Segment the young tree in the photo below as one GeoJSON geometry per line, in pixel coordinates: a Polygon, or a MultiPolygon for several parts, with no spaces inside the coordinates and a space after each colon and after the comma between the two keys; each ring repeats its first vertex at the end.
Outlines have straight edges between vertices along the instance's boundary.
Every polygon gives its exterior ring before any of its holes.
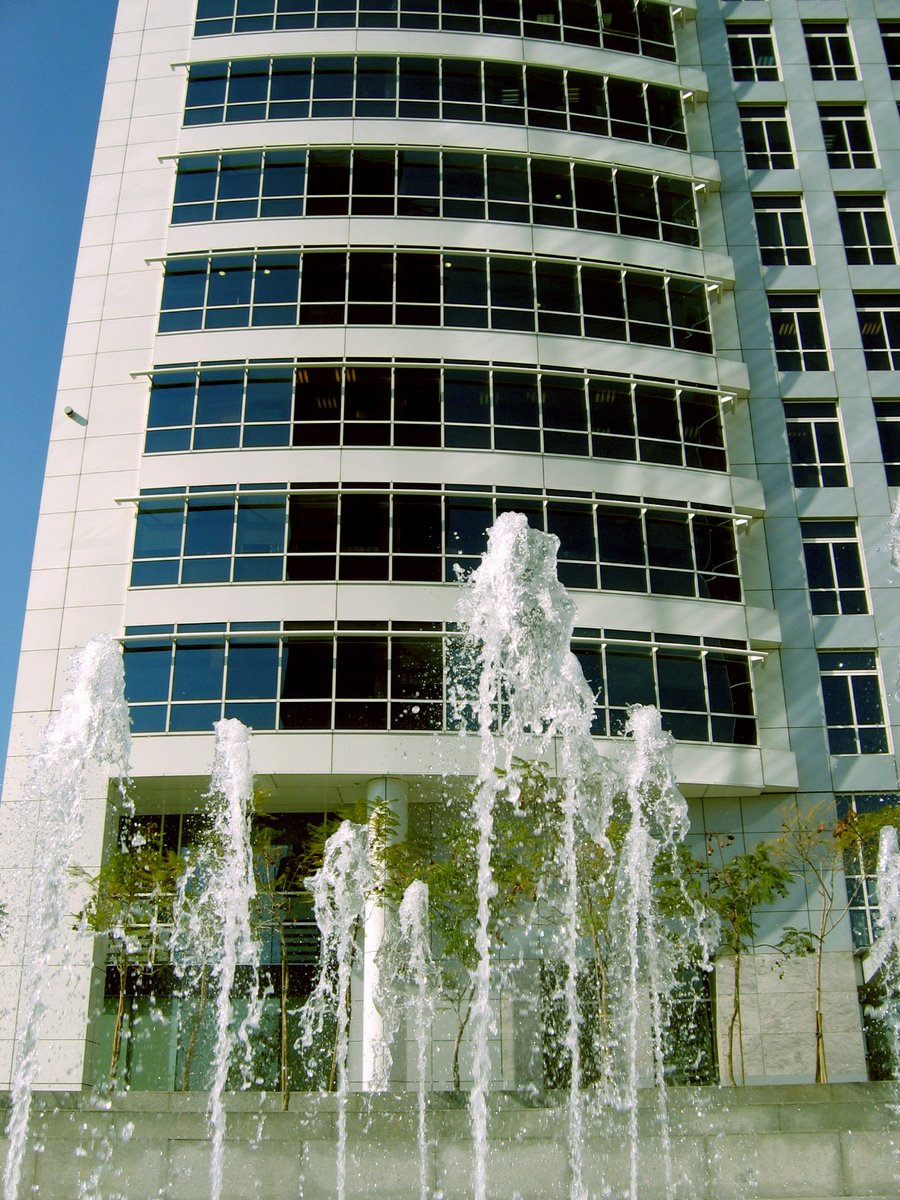
{"type": "Polygon", "coordinates": [[[172,904],[179,878],[184,868],[183,860],[175,853],[158,849],[139,832],[134,832],[112,853],[96,875],[91,877],[81,870],[74,872],[87,881],[90,895],[82,910],[76,916],[76,929],[89,929],[94,935],[106,937],[108,956],[118,975],[118,994],[108,1075],[108,1086],[114,1085],[118,1073],[129,973],[136,966],[146,970],[153,967],[157,946],[157,927],[170,923],[172,904]]]}
{"type": "Polygon", "coordinates": [[[290,989],[290,929],[297,920],[298,894],[305,892],[304,880],[310,871],[305,856],[296,853],[294,845],[286,845],[276,826],[259,814],[254,822],[253,843],[257,881],[256,925],[261,935],[270,941],[273,949],[268,958],[279,963],[279,1087],[284,1112],[288,1110],[290,1097],[289,1058],[290,1046],[289,1025],[290,989]]]}
{"type": "MultiPolygon", "coordinates": [[[[385,891],[389,904],[398,905],[408,885],[418,879],[427,885],[429,893],[429,918],[443,995],[457,1017],[452,1061],[453,1083],[457,1090],[461,1087],[460,1050],[471,1012],[473,993],[471,978],[477,959],[475,943],[478,903],[474,882],[476,878],[477,830],[471,816],[471,794],[463,787],[448,791],[441,806],[425,820],[412,824],[405,842],[385,847],[386,874],[385,891]]],[[[508,941],[513,929],[525,926],[540,894],[547,867],[553,861],[559,837],[558,798],[543,765],[516,761],[512,770],[503,780],[495,802],[492,865],[495,893],[490,902],[490,936],[497,947],[508,941]]]]}
{"type": "Polygon", "coordinates": [[[872,812],[858,814],[852,810],[843,818],[836,821],[832,803],[826,802],[804,812],[799,811],[785,823],[773,849],[776,860],[793,875],[805,879],[808,891],[817,899],[818,919],[812,930],[789,926],[779,946],[792,955],[814,955],[815,1063],[815,1082],[828,1082],[824,1034],[824,1015],[822,1005],[822,979],[825,946],[829,936],[846,917],[851,901],[843,882],[843,866],[848,855],[857,856],[863,872],[870,863],[873,872],[881,828],[900,822],[900,807],[886,805],[872,812]]]}
{"type": "Polygon", "coordinates": [[[735,1042],[737,1042],[740,1082],[745,1083],[745,1073],[741,1008],[741,971],[743,956],[754,944],[757,931],[757,911],[760,906],[787,895],[792,876],[790,871],[774,860],[772,847],[761,842],[753,851],[727,858],[725,852],[734,842],[733,834],[722,837],[711,836],[707,844],[706,878],[703,887],[705,902],[720,921],[721,945],[733,960],[734,989],[727,1031],[727,1070],[730,1083],[736,1085],[735,1064],[735,1042]]]}

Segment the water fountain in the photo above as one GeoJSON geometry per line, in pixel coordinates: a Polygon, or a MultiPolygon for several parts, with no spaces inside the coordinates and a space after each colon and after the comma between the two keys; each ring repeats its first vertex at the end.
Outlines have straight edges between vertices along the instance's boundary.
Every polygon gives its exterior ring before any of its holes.
{"type": "Polygon", "coordinates": [[[210,827],[194,866],[194,879],[204,892],[200,906],[187,905],[188,892],[181,888],[180,938],[181,945],[189,955],[192,942],[204,947],[211,941],[218,947],[210,968],[215,989],[215,1034],[212,1081],[209,1093],[208,1116],[210,1132],[210,1200],[221,1200],[226,1116],[223,1097],[234,1058],[242,1060],[244,1086],[248,1085],[251,1056],[250,1036],[260,1023],[261,1003],[259,988],[259,950],[251,925],[251,904],[256,892],[250,833],[253,798],[253,775],[250,763],[248,729],[237,719],[216,722],[214,759],[207,801],[210,827]],[[240,1021],[235,1021],[232,995],[239,966],[249,969],[246,1009],[240,1021]]]}
{"type": "Polygon", "coordinates": [[[38,1063],[38,1045],[50,985],[59,986],[58,943],[70,905],[69,876],[73,852],[82,831],[85,805],[93,774],[101,764],[107,764],[121,785],[127,774],[130,749],[129,718],[124,696],[122,658],[116,641],[100,634],[71,656],[69,668],[70,687],[60,700],[58,712],[48,724],[27,785],[27,801],[33,806],[35,839],[34,860],[41,867],[31,875],[31,891],[25,899],[27,915],[22,961],[21,1008],[28,1016],[17,1044],[11,1087],[11,1112],[6,1132],[9,1143],[4,1172],[4,1200],[17,1200],[38,1063]]]}
{"type": "MultiPolygon", "coordinates": [[[[306,881],[323,947],[317,978],[300,1014],[298,1049],[327,1058],[328,1091],[334,1091],[333,1194],[343,1200],[370,1181],[349,1175],[353,994],[364,966],[360,939],[372,901],[391,910],[384,922],[374,992],[384,1039],[377,1087],[389,1086],[392,1042],[402,1030],[415,1046],[414,1085],[417,1180],[386,1187],[389,1196],[510,1198],[491,1146],[502,1154],[552,1117],[557,1101],[537,1083],[517,1084],[521,1128],[510,1136],[508,1122],[491,1138],[505,1083],[491,1074],[491,1042],[503,1002],[501,992],[528,956],[560,966],[554,1000],[561,1015],[556,1074],[565,1088],[566,1158],[553,1194],[573,1200],[632,1200],[651,1195],[674,1200],[680,1183],[669,1132],[663,1037],[679,970],[704,966],[712,934],[678,870],[679,847],[687,831],[687,810],[672,770],[672,741],[654,708],[633,707],[614,755],[601,757],[590,733],[595,699],[570,648],[576,609],[555,575],[556,539],[531,530],[523,516],[507,513],[492,530],[486,557],[463,587],[458,612],[466,642],[453,687],[460,726],[478,731],[478,777],[452,785],[471,796],[474,967],[471,973],[471,1085],[468,1108],[471,1179],[441,1160],[440,1139],[454,1129],[452,1096],[444,1112],[430,1075],[436,1017],[444,1007],[425,883],[415,879],[402,894],[388,886],[390,856],[373,844],[372,825],[345,821],[327,841],[321,867],[306,881]],[[504,830],[526,814],[525,792],[545,808],[546,847],[538,877],[509,917],[518,939],[500,948],[493,933],[504,830]],[[592,930],[585,916],[585,890],[604,893],[607,953],[602,1005],[584,994],[592,930]],[[642,1174],[641,1141],[650,1131],[656,1184],[642,1174]],[[620,1133],[626,1145],[624,1178],[616,1179],[618,1146],[620,1133]],[[652,1082],[655,1113],[639,1097],[652,1082]],[[669,893],[665,909],[659,901],[662,875],[669,893]]],[[[207,808],[211,825],[180,881],[171,946],[183,993],[215,991],[215,1044],[208,1104],[209,1200],[236,1194],[224,1171],[228,1090],[231,1066],[249,1063],[262,1000],[256,979],[248,986],[246,1013],[235,1017],[234,984],[246,965],[255,973],[259,961],[249,917],[255,886],[248,826],[253,794],[248,730],[235,720],[217,723],[215,758],[207,808]]],[[[125,770],[128,742],[94,730],[89,699],[122,718],[122,703],[111,699],[112,676],[120,669],[117,647],[109,642],[102,656],[86,649],[79,665],[100,658],[103,683],[78,683],[58,718],[73,740],[51,728],[37,770],[59,775],[63,759],[73,766],[58,794],[39,794],[75,840],[81,783],[76,770],[93,756],[125,770]]],[[[34,1068],[23,1052],[14,1093],[4,1200],[17,1200],[34,1068]]],[[[896,962],[899,909],[896,835],[883,843],[880,882],[885,939],[896,962]]],[[[47,953],[67,907],[65,880],[72,844],[58,837],[59,872],[52,902],[40,899],[47,953]]],[[[262,1120],[306,1140],[303,1112],[277,1112],[260,1099],[257,1143],[264,1146],[262,1120]]],[[[293,1194],[303,1197],[311,1143],[303,1140],[294,1157],[293,1194]]],[[[380,1101],[373,1094],[360,1126],[362,1139],[378,1126],[380,1101]]],[[[180,1200],[174,1177],[143,1194],[180,1200]]],[[[78,1195],[101,1195],[96,1169],[78,1195]]],[[[39,1014],[43,985],[29,980],[34,1011],[39,1014]]],[[[544,993],[525,996],[540,1023],[544,993]]],[[[522,1177],[523,1195],[546,1194],[522,1177]]],[[[120,1128],[122,1145],[135,1128],[128,1120],[120,1128]]],[[[734,1195],[723,1186],[702,1195],[734,1195]]]]}

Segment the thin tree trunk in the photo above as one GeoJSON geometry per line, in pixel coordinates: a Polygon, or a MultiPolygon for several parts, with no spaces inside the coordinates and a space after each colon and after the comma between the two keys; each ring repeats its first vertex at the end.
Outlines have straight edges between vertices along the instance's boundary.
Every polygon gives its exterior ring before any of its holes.
{"type": "Polygon", "coordinates": [[[288,1111],[290,1099],[288,1051],[288,1024],[287,1015],[289,984],[289,966],[287,960],[287,951],[283,929],[280,931],[281,961],[280,1018],[280,1085],[282,1097],[282,1111],[288,1111]]]}
{"type": "Polygon", "coordinates": [[[734,1069],[734,1049],[735,1033],[737,1032],[738,1040],[741,1083],[745,1083],[745,1077],[740,998],[740,984],[741,956],[738,952],[734,957],[734,987],[732,1009],[729,1021],[728,1030],[727,1066],[730,1083],[736,1086],[736,1081],[734,1069]]]}
{"type": "Polygon", "coordinates": [[[825,898],[823,893],[822,914],[820,920],[819,934],[816,952],[815,987],[815,1020],[816,1042],[816,1068],[815,1079],[817,1083],[827,1083],[827,1070],[824,1039],[824,1018],[822,1010],[822,978],[824,943],[827,921],[825,898]]]}
{"type": "Polygon", "coordinates": [[[205,1011],[208,991],[208,966],[205,962],[201,968],[200,979],[200,990],[198,1007],[186,1051],[181,1083],[181,1091],[190,1091],[190,1075],[194,1056],[205,1011]]]}
{"type": "Polygon", "coordinates": [[[121,1051],[122,1031],[126,996],[127,978],[127,966],[119,968],[119,991],[113,1033],[111,1055],[108,1079],[108,1085],[111,1089],[115,1084],[121,1051]]]}
{"type": "Polygon", "coordinates": [[[471,1014],[471,1006],[474,993],[474,984],[466,1002],[465,1017],[460,1021],[458,1016],[458,1027],[454,1047],[452,1062],[453,1077],[455,1090],[459,1091],[461,1087],[459,1060],[462,1039],[471,1014]]]}

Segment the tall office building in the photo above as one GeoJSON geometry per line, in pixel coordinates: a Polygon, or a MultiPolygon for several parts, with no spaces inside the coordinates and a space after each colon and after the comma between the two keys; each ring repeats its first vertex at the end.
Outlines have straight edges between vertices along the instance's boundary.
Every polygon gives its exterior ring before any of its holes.
{"type": "MultiPolygon", "coordinates": [[[[0,824],[10,930],[0,946],[5,1064],[23,1016],[19,974],[34,832],[22,794],[28,759],[63,687],[70,650],[101,630],[123,640],[134,735],[132,794],[165,846],[182,845],[211,764],[213,721],[232,715],[251,725],[258,783],[286,841],[316,814],[382,795],[400,807],[428,806],[446,770],[474,771],[445,700],[444,661],[455,632],[456,569],[474,566],[495,515],[515,509],[560,538],[560,574],[579,606],[574,648],[597,695],[595,731],[602,747],[621,730],[629,703],[656,703],[676,740],[675,769],[691,807],[694,844],[746,849],[779,830],[796,805],[867,809],[895,796],[899,622],[887,545],[892,486],[900,485],[900,302],[892,205],[900,204],[900,25],[890,0],[120,0],[53,423],[0,824]]],[[[812,1079],[813,976],[809,960],[775,972],[771,953],[761,949],[744,972],[744,1046],[748,1081],[812,1079]]],[[[73,1087],[93,1077],[106,971],[86,937],[68,950],[76,965],[46,1020],[42,1082],[73,1087]]],[[[866,1078],[854,943],[871,939],[872,898],[857,887],[851,916],[828,939],[824,1028],[832,1080],[866,1078]]],[[[104,780],[98,782],[77,855],[93,869],[117,835],[104,780]]],[[[816,900],[799,889],[762,917],[761,940],[816,919],[816,900]]],[[[497,1074],[515,1084],[517,1026],[504,1008],[497,1074]]],[[[171,1084],[171,1056],[146,1061],[144,1084],[171,1084]]],[[[728,964],[719,972],[720,1025],[727,1013],[728,964]]],[[[435,1082],[446,1081],[448,1056],[434,1055],[435,1082]]]]}

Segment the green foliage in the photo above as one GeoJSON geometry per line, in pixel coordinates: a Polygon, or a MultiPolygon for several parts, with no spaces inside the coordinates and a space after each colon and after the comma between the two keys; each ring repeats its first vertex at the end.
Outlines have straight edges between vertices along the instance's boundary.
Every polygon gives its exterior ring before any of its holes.
{"type": "Polygon", "coordinates": [[[136,928],[145,927],[151,931],[157,924],[170,924],[172,917],[172,904],[178,880],[184,869],[184,860],[173,852],[160,850],[145,841],[135,845],[125,845],[113,852],[94,877],[77,868],[73,874],[89,883],[90,895],[82,910],[76,914],[76,928],[85,928],[97,935],[108,936],[111,958],[121,968],[140,959],[141,955],[151,960],[154,948],[151,944],[145,946],[135,935],[136,928]]]}
{"type": "Polygon", "coordinates": [[[125,842],[111,854],[94,877],[77,868],[72,874],[88,883],[90,895],[82,910],[75,917],[75,929],[85,929],[107,938],[108,953],[118,972],[119,991],[113,1033],[108,1082],[111,1087],[117,1076],[129,971],[132,966],[149,967],[153,965],[157,949],[157,927],[172,922],[172,904],[179,879],[184,870],[184,863],[180,856],[170,851],[162,851],[141,836],[125,842]]]}
{"type": "Polygon", "coordinates": [[[734,842],[730,834],[726,838],[710,840],[707,847],[709,861],[706,870],[705,903],[719,917],[723,946],[731,954],[737,957],[752,946],[757,932],[757,909],[787,895],[793,874],[774,859],[772,846],[761,842],[752,851],[726,859],[723,851],[734,842]],[[719,862],[713,861],[717,845],[719,852],[719,862]]]}

